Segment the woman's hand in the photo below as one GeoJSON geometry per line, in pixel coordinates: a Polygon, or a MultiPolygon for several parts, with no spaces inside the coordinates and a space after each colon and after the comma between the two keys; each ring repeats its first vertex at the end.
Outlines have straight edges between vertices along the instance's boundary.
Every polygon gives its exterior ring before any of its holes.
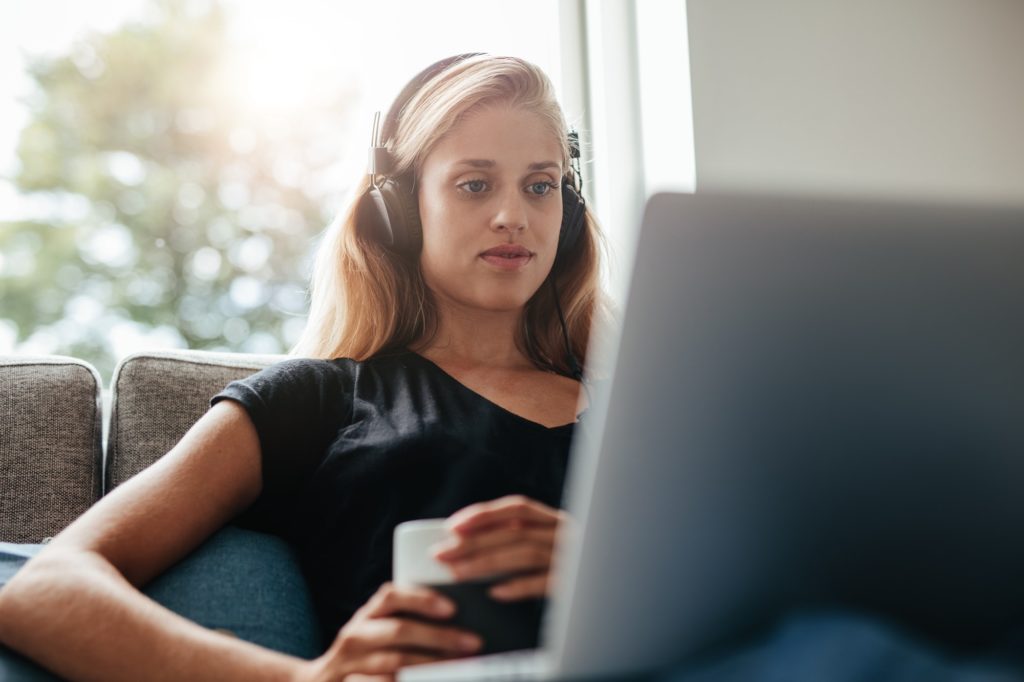
{"type": "Polygon", "coordinates": [[[483,644],[477,635],[457,628],[422,622],[406,616],[443,620],[453,616],[455,608],[451,601],[430,589],[422,587],[400,587],[386,582],[341,629],[331,646],[321,657],[312,661],[301,679],[319,682],[337,681],[354,682],[393,682],[395,673],[402,667],[466,656],[478,651],[483,644]]]}
{"type": "Polygon", "coordinates": [[[520,495],[513,495],[469,506],[448,517],[448,526],[455,539],[437,547],[434,557],[447,564],[459,581],[509,573],[517,574],[490,588],[490,595],[497,600],[510,601],[548,596],[552,585],[552,562],[559,530],[569,519],[566,513],[520,495]]]}

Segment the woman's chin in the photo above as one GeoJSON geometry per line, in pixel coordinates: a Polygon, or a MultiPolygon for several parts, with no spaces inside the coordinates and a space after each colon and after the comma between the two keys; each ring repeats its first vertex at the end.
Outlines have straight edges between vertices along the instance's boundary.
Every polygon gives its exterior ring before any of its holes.
{"type": "Polygon", "coordinates": [[[490,302],[480,306],[484,309],[495,312],[521,312],[525,307],[528,299],[510,299],[490,302]]]}
{"type": "Polygon", "coordinates": [[[475,287],[467,287],[466,291],[457,291],[452,288],[444,288],[439,291],[428,282],[428,286],[433,290],[439,303],[447,301],[456,306],[466,309],[475,309],[482,312],[505,313],[521,313],[543,282],[532,283],[522,282],[513,287],[510,282],[503,282],[496,286],[492,282],[482,283],[475,287]]]}
{"type": "Polygon", "coordinates": [[[517,295],[506,291],[498,292],[491,296],[481,297],[472,302],[473,306],[483,310],[494,312],[521,312],[529,301],[530,295],[526,292],[517,295]]]}

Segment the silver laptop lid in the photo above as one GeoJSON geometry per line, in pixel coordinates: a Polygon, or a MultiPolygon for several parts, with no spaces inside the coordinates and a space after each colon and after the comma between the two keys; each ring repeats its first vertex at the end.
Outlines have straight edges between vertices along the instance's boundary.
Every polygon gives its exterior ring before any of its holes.
{"type": "Polygon", "coordinates": [[[989,633],[1024,605],[1023,497],[1024,463],[1024,211],[956,207],[668,194],[652,197],[645,214],[619,338],[604,349],[615,358],[611,381],[598,384],[575,446],[566,497],[570,513],[583,524],[559,568],[559,590],[544,635],[557,671],[583,676],[652,669],[733,639],[769,623],[781,608],[805,603],[880,609],[932,635],[970,638],[963,625],[989,633]]]}

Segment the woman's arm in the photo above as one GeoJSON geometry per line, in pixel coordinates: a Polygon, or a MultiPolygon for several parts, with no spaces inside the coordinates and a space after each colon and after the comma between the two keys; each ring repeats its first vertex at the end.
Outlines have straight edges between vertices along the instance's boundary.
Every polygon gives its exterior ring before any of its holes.
{"type": "Polygon", "coordinates": [[[307,667],[303,661],[201,627],[146,598],[138,589],[180,559],[257,498],[262,485],[259,441],[250,417],[239,404],[224,400],[209,410],[167,455],[105,497],[61,533],[38,556],[30,561],[0,592],[0,640],[70,680],[293,680],[307,667]]]}

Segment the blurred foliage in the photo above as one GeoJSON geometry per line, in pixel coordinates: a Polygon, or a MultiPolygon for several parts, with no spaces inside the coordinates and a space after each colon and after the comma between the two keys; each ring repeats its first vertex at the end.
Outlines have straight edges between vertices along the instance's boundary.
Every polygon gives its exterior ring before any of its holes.
{"type": "Polygon", "coordinates": [[[237,76],[227,32],[229,16],[215,3],[198,12],[177,1],[161,0],[145,22],[127,24],[112,33],[88,36],[61,56],[31,60],[27,68],[38,89],[29,102],[32,117],[19,136],[16,188],[53,208],[53,218],[0,224],[0,321],[16,331],[16,344],[77,356],[94,363],[108,381],[117,359],[116,334],[127,334],[181,347],[259,352],[285,352],[304,321],[308,265],[314,239],[329,219],[325,206],[342,188],[314,189],[341,152],[349,93],[331,83],[317,106],[266,113],[246,108],[232,88],[237,76]]]}

